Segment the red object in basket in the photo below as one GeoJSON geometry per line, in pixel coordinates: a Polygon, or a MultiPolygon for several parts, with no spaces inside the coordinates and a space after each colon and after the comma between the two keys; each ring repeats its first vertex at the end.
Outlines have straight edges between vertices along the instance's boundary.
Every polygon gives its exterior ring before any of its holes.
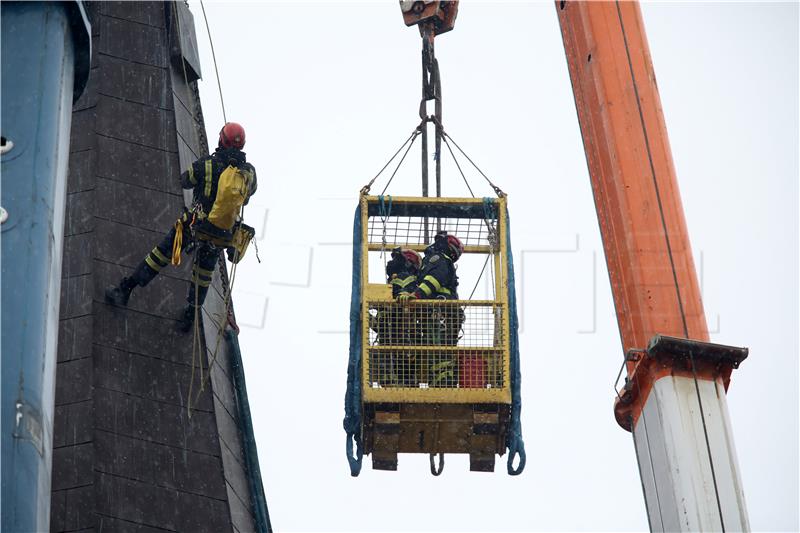
{"type": "Polygon", "coordinates": [[[487,384],[487,373],[486,362],[483,356],[475,354],[464,354],[459,359],[459,388],[485,388],[487,384]]]}

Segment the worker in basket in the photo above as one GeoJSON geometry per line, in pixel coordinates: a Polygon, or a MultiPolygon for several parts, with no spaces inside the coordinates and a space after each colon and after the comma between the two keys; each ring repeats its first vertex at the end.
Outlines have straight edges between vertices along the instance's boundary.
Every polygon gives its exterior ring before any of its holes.
{"type": "MultiPolygon", "coordinates": [[[[458,277],[455,264],[464,251],[462,242],[455,235],[448,235],[446,231],[441,231],[436,234],[433,244],[427,247],[416,282],[403,289],[397,297],[397,301],[404,305],[411,300],[420,299],[434,299],[457,300],[458,277]]],[[[464,310],[457,306],[437,306],[429,306],[424,315],[418,318],[421,324],[421,344],[454,346],[458,344],[461,328],[465,318],[464,310]]],[[[432,353],[429,363],[430,385],[437,387],[454,387],[458,383],[455,363],[451,354],[443,352],[439,354],[432,353]]]]}
{"type": "Polygon", "coordinates": [[[118,286],[107,289],[105,294],[107,302],[120,306],[127,306],[132,290],[138,286],[145,287],[167,264],[180,265],[181,253],[194,251],[195,255],[187,305],[179,318],[178,329],[185,332],[191,329],[197,308],[202,307],[221,251],[226,250],[229,260],[235,263],[241,259],[250,241],[254,236],[254,230],[241,221],[241,209],[258,189],[255,168],[246,161],[246,155],[242,150],[245,143],[245,132],[242,126],[228,121],[220,131],[218,146],[213,154],[198,159],[180,176],[183,189],[193,189],[193,209],[186,210],[160,242],[151,250],[130,276],[122,279],[118,286]]]}
{"type": "MultiPolygon", "coordinates": [[[[412,319],[404,316],[395,306],[379,306],[375,315],[370,316],[370,326],[377,334],[376,343],[380,345],[403,345],[414,344],[411,340],[417,332],[416,322],[412,319]]],[[[391,258],[386,265],[387,284],[391,285],[393,297],[397,297],[403,289],[415,283],[422,259],[419,253],[413,250],[397,247],[391,251],[391,258]]],[[[382,385],[397,386],[416,386],[416,373],[412,371],[412,362],[408,359],[412,354],[404,353],[391,353],[387,352],[382,354],[381,360],[377,365],[378,374],[377,379],[382,385]]]]}

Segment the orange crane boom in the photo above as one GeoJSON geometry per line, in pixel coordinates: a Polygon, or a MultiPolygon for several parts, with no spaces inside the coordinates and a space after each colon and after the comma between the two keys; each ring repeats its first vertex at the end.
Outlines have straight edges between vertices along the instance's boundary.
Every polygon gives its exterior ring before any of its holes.
{"type": "Polygon", "coordinates": [[[660,99],[639,5],[635,2],[591,2],[555,1],[560,24],[606,258],[627,370],[626,385],[615,400],[615,416],[620,425],[634,434],[651,530],[691,530],[748,529],[747,519],[725,401],[731,373],[747,355],[746,349],[709,344],[708,331],[660,99]]]}

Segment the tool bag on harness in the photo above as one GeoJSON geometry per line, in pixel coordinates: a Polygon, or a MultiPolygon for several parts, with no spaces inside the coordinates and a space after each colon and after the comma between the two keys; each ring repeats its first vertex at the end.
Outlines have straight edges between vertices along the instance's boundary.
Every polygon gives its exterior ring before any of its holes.
{"type": "Polygon", "coordinates": [[[244,256],[251,241],[255,235],[255,229],[248,225],[240,222],[235,225],[232,238],[227,254],[230,261],[235,264],[239,262],[244,256]]]}

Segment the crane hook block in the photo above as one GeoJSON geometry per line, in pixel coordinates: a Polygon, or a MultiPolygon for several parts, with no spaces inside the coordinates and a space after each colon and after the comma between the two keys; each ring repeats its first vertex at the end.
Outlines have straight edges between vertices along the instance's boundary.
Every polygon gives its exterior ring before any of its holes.
{"type": "Polygon", "coordinates": [[[434,35],[445,33],[453,29],[458,10],[458,0],[400,0],[400,4],[403,15],[404,21],[407,26],[419,25],[426,22],[432,22],[434,29],[434,35]]]}

